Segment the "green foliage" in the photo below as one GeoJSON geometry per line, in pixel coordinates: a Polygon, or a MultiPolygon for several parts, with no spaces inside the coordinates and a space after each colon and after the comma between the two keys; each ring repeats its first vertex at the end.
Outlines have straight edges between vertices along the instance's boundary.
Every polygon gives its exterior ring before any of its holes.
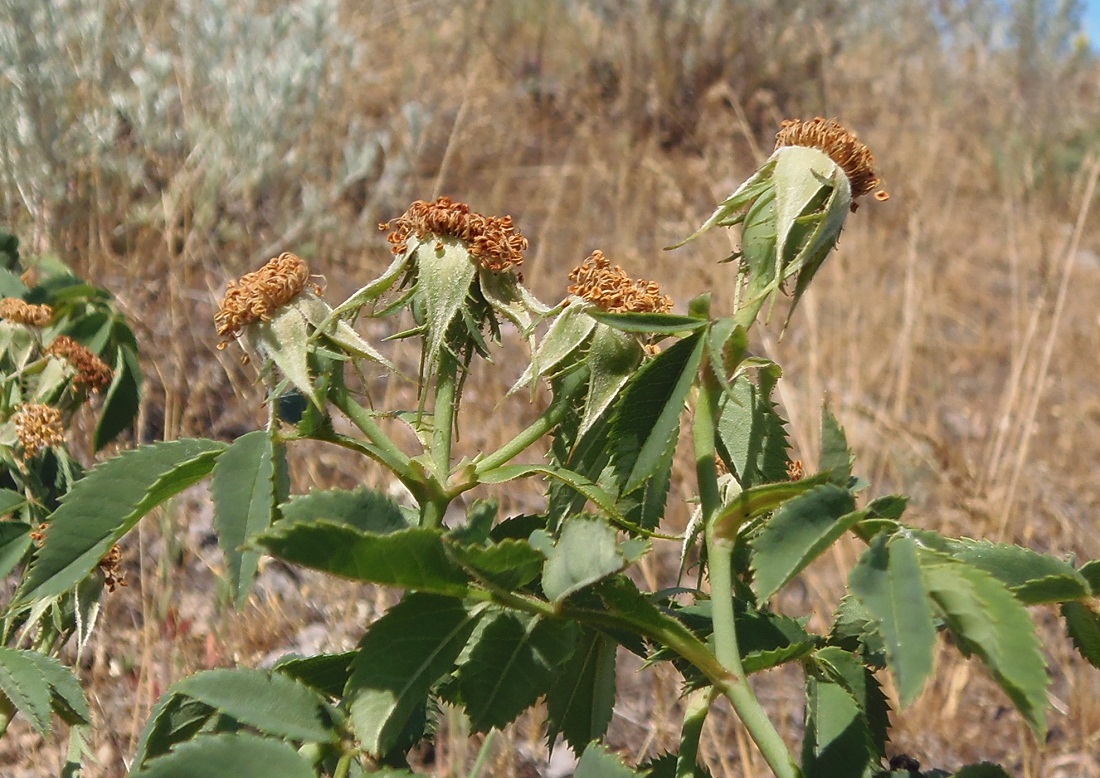
{"type": "Polygon", "coordinates": [[[193,439],[164,442],[129,451],[94,468],[64,497],[61,505],[48,519],[49,528],[46,540],[36,555],[17,596],[17,604],[58,596],[71,589],[98,564],[114,543],[123,537],[144,515],[184,489],[209,475],[217,458],[226,448],[223,444],[207,440],[193,439]]]}
{"type": "Polygon", "coordinates": [[[214,520],[220,544],[228,562],[229,583],[239,605],[245,600],[258,565],[259,552],[244,549],[257,536],[279,518],[278,506],[286,497],[287,480],[284,447],[267,431],[255,431],[239,438],[219,456],[212,473],[211,492],[215,508],[214,520]]]}
{"type": "Polygon", "coordinates": [[[179,776],[200,775],[212,778],[232,778],[244,775],[277,775],[281,778],[313,778],[316,774],[312,766],[287,744],[242,732],[211,735],[203,734],[181,743],[169,753],[147,762],[143,767],[130,773],[131,778],[174,778],[179,776]]]}
{"type": "MultiPolygon", "coordinates": [[[[37,479],[0,484],[0,510],[14,516],[0,526],[0,571],[19,570],[31,553],[4,635],[37,620],[40,640],[56,646],[87,621],[89,572],[143,516],[189,485],[211,476],[217,535],[237,604],[247,599],[262,554],[351,581],[396,589],[399,602],[366,625],[354,650],[313,657],[287,656],[271,670],[215,670],[185,678],[160,699],[140,740],[133,776],[238,774],[408,776],[409,749],[433,736],[442,704],[453,706],[472,733],[504,728],[545,698],[548,747],[560,736],[579,757],[578,778],[709,775],[697,758],[705,717],[723,696],[778,778],[884,775],[891,711],[882,678],[889,671],[903,707],[916,699],[932,671],[938,631],[966,656],[977,656],[1039,738],[1045,733],[1046,665],[1027,606],[1059,604],[1071,639],[1088,662],[1100,664],[1100,619],[1088,601],[1100,588],[1100,570],[1008,544],[949,538],[902,523],[908,499],[897,494],[858,502],[866,483],[857,476],[845,432],[829,409],[822,411],[820,472],[803,475],[774,398],[781,368],[748,354],[749,328],[793,278],[792,310],[833,247],[851,205],[850,183],[840,167],[816,148],[784,147],[728,199],[703,227],[742,225],[739,294],[732,316],[713,315],[707,294],[690,302],[687,316],[635,309],[665,307],[648,284],[608,275],[554,309],[537,302],[514,272],[485,263],[493,238],[413,231],[391,266],[334,309],[309,290],[244,328],[241,340],[254,347],[273,407],[268,426],[232,441],[182,440],[138,448],[83,472],[61,450],[42,455],[37,479]],[[534,352],[516,387],[548,382],[551,396],[532,423],[498,449],[457,461],[451,445],[461,428],[464,380],[476,358],[491,358],[504,323],[515,325],[534,352]],[[620,646],[651,665],[668,661],[681,673],[687,698],[679,753],[654,759],[635,770],[608,752],[604,742],[616,700],[620,646]],[[299,441],[321,442],[354,452],[407,488],[412,505],[364,487],[289,495],[290,466],[299,441]],[[843,536],[866,543],[827,635],[781,610],[784,590],[843,536]],[[419,343],[415,409],[364,408],[345,373],[383,370],[395,381],[406,377],[352,326],[360,315],[382,321],[394,340],[419,343]],[[761,706],[747,677],[785,664],[803,671],[807,703],[801,753],[797,759],[761,706]],[[499,516],[497,502],[476,499],[458,520],[457,498],[523,479],[545,484],[545,507],[520,516],[499,516]],[[696,509],[690,526],[681,532],[666,516],[689,417],[694,487],[676,495],[696,509]],[[640,589],[663,566],[651,563],[666,539],[678,542],[686,570],[665,590],[640,589]],[[394,419],[413,429],[411,449],[387,432],[394,419]],[[37,552],[31,533],[42,518],[49,526],[37,552]],[[693,564],[698,575],[694,588],[683,581],[693,564]]],[[[73,724],[87,722],[87,705],[66,674],[34,653],[0,647],[0,699],[44,733],[54,711],[73,724]]],[[[0,342],[17,380],[8,393],[62,391],[67,376],[60,365],[43,363],[24,381],[40,345],[34,334],[6,326],[0,342]]],[[[107,313],[85,308],[75,332],[107,349],[124,366],[129,341],[107,313]]],[[[63,277],[43,288],[64,311],[107,299],[95,290],[63,277]]],[[[995,768],[975,764],[959,774],[982,775],[995,768]]],[[[136,385],[115,390],[122,409],[136,385]]],[[[0,451],[12,452],[12,427],[0,451]]],[[[22,283],[0,273],[0,285],[22,283]]]]}

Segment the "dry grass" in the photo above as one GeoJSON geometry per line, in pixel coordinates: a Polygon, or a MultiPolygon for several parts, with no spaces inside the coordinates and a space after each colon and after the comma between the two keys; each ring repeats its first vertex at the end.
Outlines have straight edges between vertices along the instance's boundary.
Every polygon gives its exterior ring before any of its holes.
{"type": "MultiPolygon", "coordinates": [[[[290,248],[327,277],[329,299],[339,300],[388,262],[388,246],[373,228],[417,197],[451,194],[485,213],[510,213],[531,241],[526,278],[544,300],[563,296],[569,269],[598,247],[634,275],[657,279],[680,305],[703,290],[726,302],[732,290],[729,266],[715,264],[736,236],[715,235],[671,254],[659,249],[685,235],[767,152],[780,117],[822,114],[841,118],[874,150],[893,198],[861,207],[781,342],[775,327],[760,332],[754,347],[786,368],[781,393],[798,456],[812,464],[823,398],[845,424],[873,493],[911,493],[910,521],[948,533],[1004,539],[1061,555],[1100,556],[1093,525],[1100,508],[1097,366],[1100,353],[1100,235],[1090,210],[1097,169],[1090,129],[1100,112],[1097,65],[1067,55],[1035,60],[1025,73],[1012,49],[983,41],[978,18],[949,17],[953,40],[945,43],[922,4],[881,3],[899,34],[887,34],[870,3],[835,2],[778,16],[770,4],[634,2],[621,14],[616,3],[410,2],[343,3],[338,27],[350,40],[343,81],[319,81],[320,109],[300,124],[299,157],[274,157],[243,191],[214,185],[201,149],[146,147],[140,137],[119,137],[117,153],[146,171],[139,188],[90,160],[68,167],[63,196],[34,210],[13,194],[9,165],[0,213],[39,249],[62,252],[96,283],[113,289],[138,325],[149,382],[140,437],[235,436],[262,420],[261,394],[232,351],[217,352],[212,306],[227,280],[290,248]],[[383,148],[374,166],[349,175],[341,160],[360,137],[383,148]]],[[[127,545],[132,587],[108,599],[99,635],[81,666],[97,715],[92,778],[119,776],[151,703],[173,680],[202,667],[256,663],[272,651],[347,647],[389,595],[325,582],[270,564],[253,601],[237,615],[226,604],[204,496],[196,493],[145,526],[127,545]]],[[[943,651],[936,680],[913,707],[897,714],[893,748],[940,768],[990,758],[1019,776],[1100,776],[1100,676],[1077,658],[1042,610],[1053,668],[1051,738],[1039,745],[979,668],[943,651]]],[[[674,746],[681,716],[675,677],[627,668],[609,740],[633,758],[674,746]]],[[[524,400],[497,405],[523,360],[509,343],[494,372],[470,380],[463,452],[496,447],[523,423],[524,400]]],[[[859,550],[843,544],[807,571],[785,604],[822,624],[859,550]]],[[[715,776],[768,774],[727,711],[709,720],[702,751],[715,776]]],[[[546,773],[536,714],[495,740],[488,774],[526,776],[546,773]]],[[[0,746],[0,772],[13,777],[56,775],[56,751],[18,724],[0,746]]],[[[299,487],[377,481],[322,449],[294,460],[299,487]]],[[[757,684],[792,743],[799,739],[801,691],[789,672],[774,672],[757,684]]],[[[478,750],[454,728],[431,762],[437,775],[465,775],[478,750]]],[[[204,95],[190,92],[192,71],[175,69],[184,97],[172,121],[198,123],[204,95]]],[[[172,26],[168,11],[139,20],[148,39],[165,38],[172,26]]],[[[407,389],[372,386],[378,404],[408,403],[407,389]]],[[[534,497],[508,493],[505,510],[524,510],[534,497]]],[[[645,574],[665,582],[670,572],[653,565],[645,574]]],[[[682,524],[687,508],[673,506],[670,521],[682,524]]],[[[305,107],[283,106],[288,121],[305,107]]]]}

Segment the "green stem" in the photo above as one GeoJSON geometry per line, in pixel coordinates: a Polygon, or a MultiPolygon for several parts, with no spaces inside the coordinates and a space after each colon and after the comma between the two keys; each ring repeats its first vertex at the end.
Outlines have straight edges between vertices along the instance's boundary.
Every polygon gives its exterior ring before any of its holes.
{"type": "Polygon", "coordinates": [[[0,738],[4,735],[10,723],[16,712],[16,706],[4,695],[0,695],[0,738]]]}
{"type": "Polygon", "coordinates": [[[715,438],[719,389],[705,379],[695,408],[694,440],[699,491],[703,513],[711,588],[711,599],[715,655],[718,661],[733,677],[720,690],[729,700],[768,764],[778,778],[799,778],[800,772],[791,754],[757,699],[743,671],[737,640],[733,606],[733,581],[731,560],[734,543],[717,538],[713,530],[713,521],[721,509],[721,497],[717,480],[715,438]]]}
{"type": "Polygon", "coordinates": [[[372,414],[352,399],[347,391],[334,391],[331,398],[333,403],[360,431],[371,444],[371,455],[399,476],[411,474],[410,459],[385,433],[377,423],[372,414]]]}
{"type": "Polygon", "coordinates": [[[498,730],[493,729],[488,732],[468,775],[468,778],[478,778],[488,759],[493,745],[498,735],[498,730]]]}
{"type": "Polygon", "coordinates": [[[710,686],[694,690],[688,695],[679,752],[677,759],[675,778],[694,778],[697,774],[698,748],[703,727],[716,693],[715,687],[710,686]]]}
{"type": "Polygon", "coordinates": [[[564,418],[572,406],[575,398],[586,386],[589,374],[586,369],[576,371],[565,379],[553,401],[536,420],[505,445],[477,462],[475,468],[475,473],[479,476],[505,464],[556,428],[564,418]]]}
{"type": "MultiPolygon", "coordinates": [[[[436,376],[436,390],[433,411],[431,458],[437,480],[441,483],[446,484],[450,475],[455,415],[456,392],[458,380],[459,364],[456,358],[444,348],[440,352],[440,362],[436,376]]],[[[452,499],[451,495],[443,495],[422,505],[422,526],[435,528],[441,526],[446,509],[452,499]]]]}
{"type": "Polygon", "coordinates": [[[352,754],[350,753],[343,754],[338,762],[333,774],[333,778],[348,778],[350,771],[350,767],[352,759],[352,754]]]}

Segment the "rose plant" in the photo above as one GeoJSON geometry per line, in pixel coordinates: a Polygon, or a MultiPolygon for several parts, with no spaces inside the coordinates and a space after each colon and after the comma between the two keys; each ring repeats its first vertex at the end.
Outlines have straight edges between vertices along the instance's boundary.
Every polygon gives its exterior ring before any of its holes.
{"type": "MultiPolygon", "coordinates": [[[[773,772],[779,777],[915,775],[920,768],[887,750],[890,706],[880,679],[889,671],[902,706],[916,698],[930,675],[938,633],[983,664],[1039,739],[1046,731],[1047,668],[1028,606],[1055,605],[1085,659],[1100,664],[1100,562],[1076,563],[1013,545],[944,536],[905,520],[906,497],[866,498],[842,429],[826,409],[816,473],[791,460],[784,420],[772,398],[780,367],[748,353],[748,331],[789,293],[791,311],[833,248],[857,200],[879,184],[867,146],[833,120],[784,122],[773,154],[700,228],[741,226],[734,310],[723,314],[702,294],[678,314],[655,282],[635,280],[597,251],[570,274],[569,296],[555,307],[542,304],[524,287],[520,271],[526,242],[509,217],[484,216],[448,198],[416,203],[388,225],[393,264],[339,305],[325,303],[303,260],[288,252],[229,286],[215,321],[223,345],[239,339],[269,382],[269,423],[230,442],[189,438],[142,447],[102,463],[75,484],[52,513],[12,607],[29,608],[71,592],[153,506],[208,476],[230,584],[239,602],[247,598],[262,554],[343,578],[400,590],[401,601],[364,627],[361,641],[349,652],[282,659],[271,669],[217,669],[190,676],[169,689],[153,710],[132,765],[132,776],[277,774],[283,776],[413,775],[407,756],[416,743],[433,738],[441,704],[463,710],[474,733],[503,727],[544,699],[549,747],[561,740],[580,757],[576,776],[707,776],[697,757],[702,724],[718,698],[726,698],[773,772]],[[514,389],[549,387],[549,401],[529,425],[498,450],[456,459],[452,442],[461,425],[464,381],[475,359],[489,359],[504,325],[514,326],[531,345],[529,366],[514,389]],[[653,663],[671,662],[684,678],[685,714],[679,751],[628,767],[602,745],[612,713],[620,648],[653,663]],[[779,611],[777,594],[835,542],[849,534],[866,544],[827,633],[779,611]],[[368,468],[383,468],[412,495],[412,508],[368,487],[289,493],[290,450],[307,439],[359,454],[368,468]],[[372,409],[355,376],[369,370],[402,377],[394,362],[353,327],[361,317],[392,322],[392,338],[419,348],[416,407],[372,409]],[[800,750],[784,741],[752,689],[750,675],[784,664],[800,666],[806,687],[805,730],[800,750]],[[492,501],[473,500],[461,521],[452,519],[458,496],[521,479],[543,485],[545,499],[538,513],[502,516],[492,501]],[[690,425],[694,517],[684,532],[673,532],[665,518],[683,425],[690,425]],[[642,589],[630,570],[668,540],[682,547],[680,573],[659,591],[642,589]],[[418,445],[407,451],[389,431],[396,422],[412,428],[418,445]]],[[[1001,768],[985,764],[962,768],[957,776],[1003,776],[1001,768]]]]}

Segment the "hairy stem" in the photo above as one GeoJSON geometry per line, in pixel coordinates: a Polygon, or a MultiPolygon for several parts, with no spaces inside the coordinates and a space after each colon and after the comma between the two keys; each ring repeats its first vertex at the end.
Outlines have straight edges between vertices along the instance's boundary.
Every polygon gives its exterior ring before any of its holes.
{"type": "MultiPolygon", "coordinates": [[[[436,479],[445,485],[450,475],[455,416],[456,394],[458,382],[459,364],[456,358],[444,348],[440,352],[440,362],[436,376],[436,389],[433,409],[431,459],[436,479]]],[[[435,528],[442,525],[445,512],[452,498],[449,494],[444,494],[422,505],[421,518],[422,526],[435,528]]]]}

